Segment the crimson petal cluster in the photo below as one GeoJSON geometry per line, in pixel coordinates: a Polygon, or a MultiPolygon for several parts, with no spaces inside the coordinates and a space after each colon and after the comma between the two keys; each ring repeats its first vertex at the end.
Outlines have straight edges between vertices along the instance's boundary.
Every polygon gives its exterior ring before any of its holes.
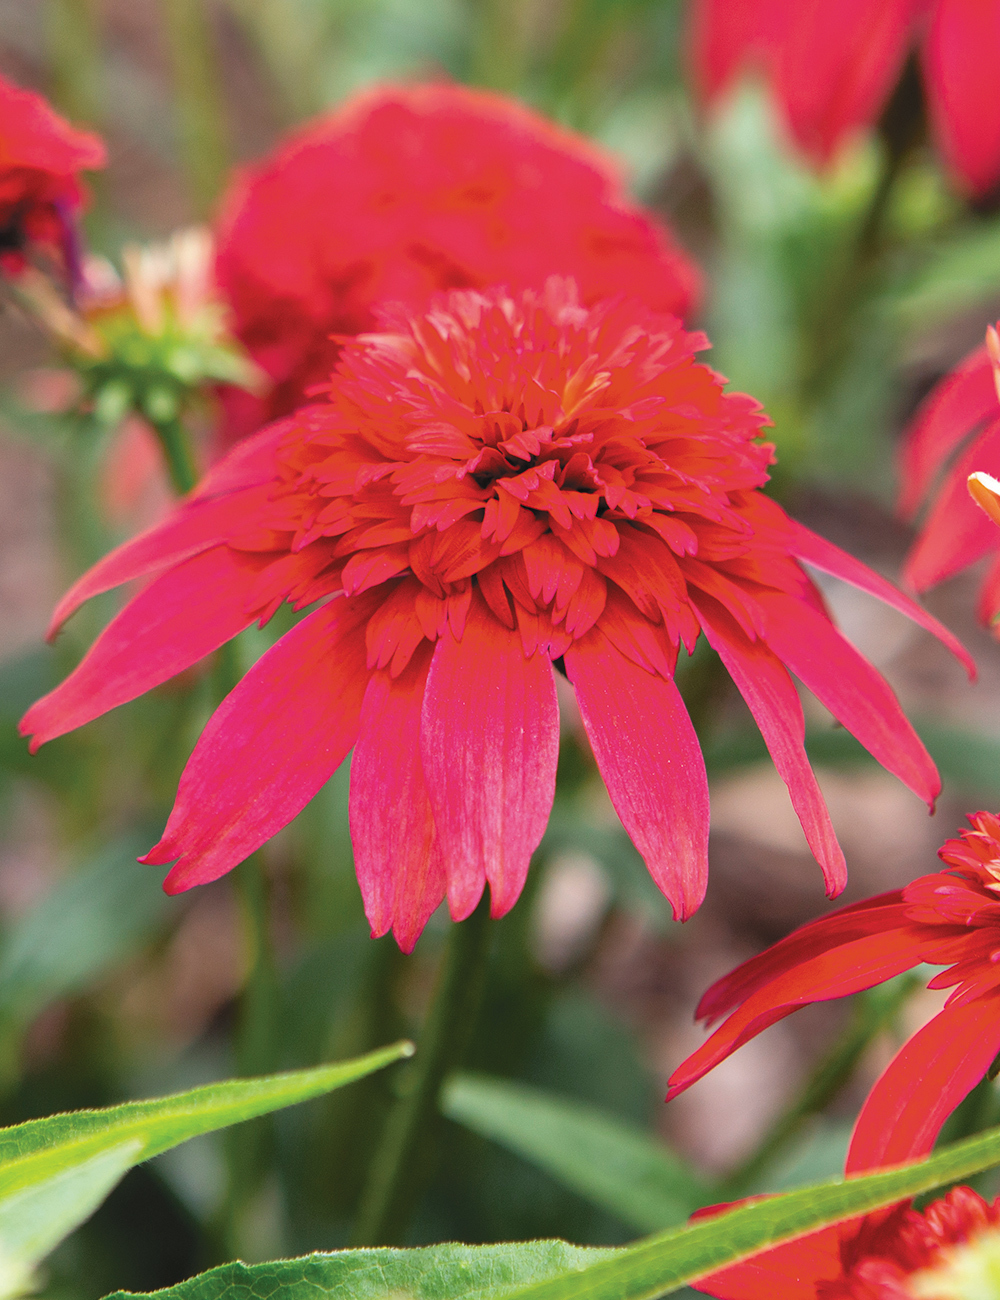
{"type": "Polygon", "coordinates": [[[947,968],[930,980],[929,988],[953,990],[944,1008],[904,1044],[874,1086],[859,1115],[846,1162],[849,1173],[925,1156],[950,1112],[985,1075],[1000,1051],[1000,817],[981,811],[970,818],[972,829],[947,842],[938,853],[949,869],[920,878],[905,887],[838,910],[805,925],[713,985],[701,1000],[696,1016],[710,1023],[729,1013],[723,1025],[671,1076],[669,1097],[677,1095],[763,1029],[810,1002],[845,996],[870,988],[924,962],[947,968]]]}
{"type": "Polygon", "coordinates": [[[800,559],[839,575],[907,612],[964,656],[955,639],[890,584],[791,519],[762,492],[773,450],[757,436],[766,420],[753,398],[723,391],[723,379],[693,357],[705,338],[633,301],[610,301],[587,309],[571,283],[553,278],[541,292],[451,292],[422,314],[386,319],[382,333],[345,341],[328,398],[240,444],[166,522],[102,560],[59,604],[54,629],[86,598],[125,581],[164,569],[112,622],[70,678],[31,709],[21,725],[36,746],[163,682],[288,600],[298,609],[323,601],[258,662],[212,717],[186,769],[164,837],[144,861],[174,865],[166,883],[172,891],[217,878],[286,824],[354,747],[350,812],[358,875],[374,934],[392,930],[408,950],[444,895],[456,919],[470,914],[488,881],[495,915],[514,904],[553,799],[558,741],[554,664],[573,682],[586,729],[614,804],[655,879],[683,919],[701,903],[707,875],[708,791],[703,757],[673,677],[680,650],[691,652],[701,631],[718,651],[761,727],[832,894],[845,884],[844,860],[804,749],[803,713],[789,667],[891,772],[932,803],[938,790],[937,772],[886,683],[835,629],[800,559]]]}
{"type": "Polygon", "coordinates": [[[540,289],[550,274],[573,276],[587,305],[618,293],[638,298],[655,310],[685,316],[698,300],[701,275],[661,222],[627,198],[616,162],[592,143],[503,96],[443,83],[370,88],[293,134],[265,159],[241,172],[224,199],[217,231],[217,278],[231,305],[233,331],[274,384],[265,398],[227,392],[227,436],[231,440],[301,406],[311,385],[327,382],[340,345],[330,335],[351,335],[375,328],[374,310],[386,301],[422,310],[435,292],[503,284],[510,290],[540,289]]]}

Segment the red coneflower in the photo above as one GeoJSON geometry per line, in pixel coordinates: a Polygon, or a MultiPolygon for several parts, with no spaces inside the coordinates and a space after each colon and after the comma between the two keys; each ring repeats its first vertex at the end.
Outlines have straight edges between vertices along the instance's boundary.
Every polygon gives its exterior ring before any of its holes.
{"type": "Polygon", "coordinates": [[[554,788],[558,735],[553,663],[572,681],[596,758],[622,820],[679,917],[689,916],[704,896],[709,796],[701,751],[673,678],[680,645],[692,651],[700,632],[716,647],[758,721],[833,894],[845,883],[844,861],[803,746],[803,713],[786,664],[879,760],[930,803],[939,789],[937,772],[886,683],[835,629],[799,558],[841,576],[905,611],[967,660],[954,638],[887,582],[787,517],[762,491],[773,449],[757,439],[765,418],[751,397],[724,393],[722,378],[692,358],[705,339],[631,301],[582,307],[571,283],[552,279],[542,292],[452,292],[422,315],[384,320],[385,332],[344,341],[327,402],[298,412],[235,450],[169,520],[101,561],[60,603],[53,627],[96,592],[165,568],[112,622],[71,677],[28,712],[22,727],[38,746],[163,681],[283,604],[324,603],[276,643],[218,709],[189,761],[165,835],[144,861],[175,864],[166,882],[172,891],[217,878],[286,824],[353,748],[351,818],[358,874],[374,933],[393,931],[407,949],[445,894],[455,918],[469,915],[488,880],[497,916],[514,904],[546,824],[554,788]]]}
{"type": "Polygon", "coordinates": [[[937,145],[947,167],[963,189],[979,196],[1000,183],[1000,105],[996,93],[996,65],[1000,52],[1000,4],[995,0],[839,0],[835,5],[821,0],[693,0],[691,34],[692,60],[697,87],[706,101],[719,96],[740,69],[757,66],[768,75],[794,141],[819,165],[826,164],[849,135],[874,123],[888,100],[910,49],[920,45],[924,86],[937,145]]]}
{"type": "Polygon", "coordinates": [[[549,274],[574,277],[586,305],[619,293],[639,299],[655,310],[686,316],[698,296],[701,275],[658,219],[627,200],[615,160],[590,142],[504,96],[454,85],[385,86],[361,93],[336,110],[296,132],[265,160],[242,172],[224,200],[218,231],[217,277],[231,304],[235,333],[275,383],[266,401],[227,393],[228,437],[245,434],[303,404],[311,386],[327,381],[340,345],[330,337],[375,329],[374,309],[385,302],[423,311],[436,291],[504,285],[511,291],[542,287],[549,274]]]}
{"type": "Polygon", "coordinates": [[[100,168],[105,164],[105,148],[97,135],[75,129],[53,111],[43,98],[0,77],[0,269],[13,274],[23,269],[26,249],[39,245],[58,254],[73,275],[78,270],[72,219],[84,200],[78,177],[82,170],[100,168]]]}
{"type": "Polygon", "coordinates": [[[990,1205],[968,1187],[957,1187],[921,1212],[904,1205],[832,1226],[760,1254],[694,1283],[694,1288],[722,1300],[942,1300],[993,1294],[1000,1236],[1000,1197],[990,1205]]]}
{"type": "Polygon", "coordinates": [[[986,1074],[1000,1050],[1000,818],[982,811],[970,817],[973,829],[946,843],[938,853],[950,869],[920,878],[905,887],[838,910],[805,925],[711,986],[695,1013],[709,1024],[729,1012],[728,1020],[671,1075],[669,1097],[676,1095],[761,1031],[807,1003],[845,996],[869,988],[924,962],[948,967],[929,982],[930,989],[954,988],[944,1008],[908,1040],[877,1081],[858,1116],[847,1160],[848,1173],[896,1163],[927,1154],[948,1114],[986,1074]]]}

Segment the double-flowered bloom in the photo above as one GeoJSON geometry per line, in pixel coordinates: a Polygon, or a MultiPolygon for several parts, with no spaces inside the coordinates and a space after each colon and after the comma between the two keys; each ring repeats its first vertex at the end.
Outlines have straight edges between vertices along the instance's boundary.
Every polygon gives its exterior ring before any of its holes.
{"type": "Polygon", "coordinates": [[[72,276],[78,271],[73,217],[84,201],[78,173],[105,165],[105,149],[98,136],[74,129],[37,94],[18,87],[0,76],[0,270],[15,274],[24,268],[26,252],[38,246],[57,256],[72,276]]]}
{"type": "Polygon", "coordinates": [[[1000,1252],[1000,1199],[989,1204],[968,1187],[958,1187],[920,1212],[906,1205],[837,1224],[762,1253],[695,1283],[695,1288],[721,1300],[953,1300],[994,1295],[1000,1252]]]}
{"type": "Polygon", "coordinates": [[[827,163],[846,138],[876,122],[899,77],[909,50],[919,46],[924,89],[935,139],[947,167],[963,190],[981,196],[1000,184],[1000,100],[996,93],[996,68],[1000,52],[1000,5],[994,0],[770,0],[693,0],[691,39],[695,79],[703,98],[712,99],[724,90],[740,69],[756,68],[768,75],[791,134],[802,150],[820,165],[827,163]]]}
{"type": "Polygon", "coordinates": [[[839,910],[803,926],[713,985],[702,999],[696,1015],[710,1023],[728,1014],[724,1023],[671,1077],[670,1097],[678,1094],[759,1032],[807,1003],[850,995],[880,983],[924,962],[946,967],[928,983],[932,989],[953,989],[944,1008],[905,1043],[875,1084],[858,1117],[847,1158],[848,1173],[919,1158],[930,1150],[946,1117],[990,1069],[1000,1050],[1000,818],[981,811],[970,818],[972,829],[945,844],[939,852],[948,869],[916,880],[906,887],[839,910]]]}
{"type": "Polygon", "coordinates": [[[289,600],[297,609],[321,603],[261,658],[214,714],[188,763],[164,837],[144,861],[173,865],[166,886],[175,891],[216,878],[243,859],[295,815],[352,749],[351,822],[358,875],[374,934],[390,929],[408,949],[443,896],[457,919],[470,914],[488,881],[495,915],[516,901],[552,804],[558,744],[554,667],[572,681],[594,753],[621,819],[680,918],[701,903],[707,874],[708,792],[703,757],[673,676],[677,659],[703,633],[721,657],[757,719],[832,893],[843,887],[846,867],[804,747],[803,713],[790,668],[879,760],[930,803],[938,792],[937,772],[886,683],[835,629],[802,560],[873,592],[935,632],[962,656],[955,639],[886,581],[791,519],[762,491],[773,450],[758,437],[765,418],[751,397],[724,392],[722,378],[693,358],[706,340],[633,300],[583,306],[572,283],[553,278],[541,292],[453,291],[422,313],[384,318],[381,333],[345,340],[327,398],[241,443],[167,521],[102,560],[59,604],[55,628],[86,598],[129,580],[157,574],[112,622],[71,677],[29,711],[22,726],[38,745],[165,681],[289,600]]]}
{"type": "Polygon", "coordinates": [[[443,83],[370,89],[294,134],[266,159],[242,172],[225,198],[218,227],[217,281],[231,304],[233,331],[274,384],[266,399],[227,393],[227,436],[232,439],[300,406],[311,385],[327,382],[340,346],[336,337],[374,329],[376,307],[387,301],[422,311],[434,293],[459,288],[540,289],[551,274],[574,277],[586,305],[620,293],[639,299],[655,310],[685,316],[699,295],[700,273],[659,220],[627,199],[616,162],[592,143],[505,97],[443,83]]]}

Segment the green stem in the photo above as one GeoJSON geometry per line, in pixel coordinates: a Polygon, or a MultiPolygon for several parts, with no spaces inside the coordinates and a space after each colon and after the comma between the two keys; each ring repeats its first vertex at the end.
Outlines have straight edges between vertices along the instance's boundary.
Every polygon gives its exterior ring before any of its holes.
{"type": "Polygon", "coordinates": [[[194,487],[198,477],[192,446],[186,430],[178,418],[169,418],[151,421],[162,448],[172,486],[178,495],[184,496],[194,487]]]}
{"type": "Polygon", "coordinates": [[[819,1063],[799,1097],[776,1120],[752,1155],[728,1177],[719,1193],[721,1199],[729,1200],[755,1189],[760,1178],[809,1118],[823,1110],[847,1082],[872,1040],[891,1024],[903,1004],[921,982],[915,975],[906,975],[857,996],[852,1022],[832,1049],[819,1063]]]}
{"type": "Polygon", "coordinates": [[[402,1245],[413,1207],[425,1181],[431,1136],[437,1120],[437,1100],[443,1080],[460,1062],[481,998],[491,933],[488,893],[467,921],[453,924],[434,994],[414,1060],[404,1084],[404,1090],[390,1112],[363,1191],[352,1244],[356,1246],[402,1245]]]}

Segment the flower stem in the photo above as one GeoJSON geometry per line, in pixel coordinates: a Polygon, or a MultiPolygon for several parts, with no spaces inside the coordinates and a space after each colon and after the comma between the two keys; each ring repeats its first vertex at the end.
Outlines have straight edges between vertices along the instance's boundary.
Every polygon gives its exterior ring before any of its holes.
{"type": "Polygon", "coordinates": [[[829,1053],[820,1061],[799,1097],[775,1121],[754,1153],[726,1179],[720,1197],[728,1200],[755,1189],[760,1178],[807,1119],[823,1110],[849,1079],[872,1040],[891,1024],[905,1001],[920,984],[920,979],[910,973],[858,995],[852,1021],[829,1053]]]}
{"type": "Polygon", "coordinates": [[[171,482],[176,493],[181,496],[185,495],[194,487],[198,476],[192,446],[186,430],[178,418],[167,418],[150,422],[161,445],[171,482]]]}
{"type": "Polygon", "coordinates": [[[446,1075],[459,1064],[480,1003],[491,934],[488,892],[468,920],[452,925],[437,984],[412,1066],[403,1082],[403,1089],[388,1117],[363,1191],[352,1244],[356,1246],[402,1245],[411,1213],[426,1177],[428,1166],[427,1152],[436,1123],[438,1094],[446,1075]]]}

